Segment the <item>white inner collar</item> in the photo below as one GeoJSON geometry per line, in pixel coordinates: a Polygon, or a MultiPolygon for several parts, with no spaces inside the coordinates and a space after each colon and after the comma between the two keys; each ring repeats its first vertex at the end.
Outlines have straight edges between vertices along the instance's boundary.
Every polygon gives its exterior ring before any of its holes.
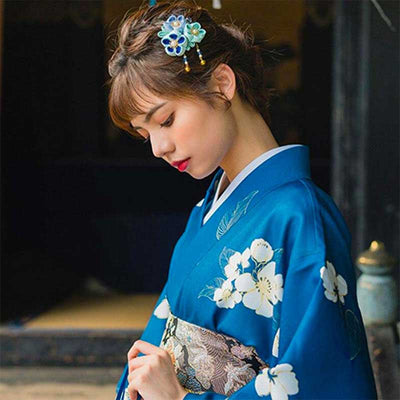
{"type": "Polygon", "coordinates": [[[227,182],[227,178],[224,170],[219,180],[218,184],[213,200],[212,204],[209,210],[202,220],[204,225],[213,214],[225,201],[242,181],[254,170],[260,165],[268,159],[282,151],[286,150],[290,148],[303,145],[299,144],[292,144],[277,147],[267,151],[259,156],[253,160],[245,167],[239,173],[226,188],[220,196],[221,187],[227,182]]]}

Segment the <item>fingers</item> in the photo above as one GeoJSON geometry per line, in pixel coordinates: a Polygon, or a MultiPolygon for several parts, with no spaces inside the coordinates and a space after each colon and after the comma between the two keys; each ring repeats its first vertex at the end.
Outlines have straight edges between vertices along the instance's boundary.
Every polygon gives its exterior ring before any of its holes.
{"type": "MultiPolygon", "coordinates": [[[[136,400],[137,395],[140,389],[141,388],[146,384],[148,380],[148,376],[147,372],[136,369],[128,375],[128,380],[129,384],[128,387],[128,392],[130,396],[131,400],[136,400]]],[[[147,369],[146,365],[143,369],[147,369]]]]}
{"type": "Polygon", "coordinates": [[[128,362],[132,359],[136,357],[140,352],[137,347],[137,345],[135,348],[136,343],[136,341],[127,353],[128,362]]]}
{"type": "Polygon", "coordinates": [[[136,357],[140,352],[144,354],[160,354],[164,352],[164,350],[150,343],[146,342],[142,340],[137,340],[128,352],[128,362],[130,361],[129,360],[136,357]]]}
{"type": "MultiPolygon", "coordinates": [[[[129,374],[135,369],[147,364],[150,362],[150,357],[152,356],[142,356],[130,360],[128,363],[129,369],[129,374]]],[[[129,379],[129,376],[128,377],[129,379]]]]}
{"type": "Polygon", "coordinates": [[[129,351],[127,355],[129,368],[129,374],[135,368],[140,366],[149,361],[148,355],[149,356],[151,355],[156,356],[156,360],[157,359],[166,357],[164,358],[170,357],[169,353],[165,350],[153,345],[150,343],[141,340],[137,340],[133,345],[129,351]],[[137,357],[139,353],[147,354],[148,356],[137,357]],[[139,360],[132,364],[131,360],[139,360]]]}
{"type": "Polygon", "coordinates": [[[128,392],[132,400],[136,400],[139,394],[144,398],[149,399],[161,399],[165,398],[164,394],[165,388],[169,388],[169,393],[176,393],[180,390],[181,386],[177,379],[172,359],[168,351],[143,341],[139,341],[134,343],[128,354],[128,365],[129,371],[128,378],[128,392]],[[139,357],[136,356],[141,353],[139,357]]]}
{"type": "MultiPolygon", "coordinates": [[[[147,342],[141,340],[137,340],[130,349],[127,354],[128,364],[129,364],[132,359],[136,359],[136,358],[140,352],[141,353],[149,355],[153,355],[164,356],[167,354],[166,350],[162,349],[147,342]]],[[[131,372],[131,368],[129,366],[129,372],[131,372]]]]}
{"type": "Polygon", "coordinates": [[[138,392],[132,388],[128,386],[125,390],[125,394],[128,394],[128,397],[126,397],[130,400],[137,400],[137,396],[138,392]]]}

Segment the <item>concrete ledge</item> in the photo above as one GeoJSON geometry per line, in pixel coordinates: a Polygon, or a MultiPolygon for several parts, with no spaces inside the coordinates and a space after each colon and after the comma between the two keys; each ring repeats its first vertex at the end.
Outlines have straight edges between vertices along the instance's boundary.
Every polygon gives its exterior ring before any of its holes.
{"type": "Polygon", "coordinates": [[[0,328],[1,355],[0,362],[0,367],[11,366],[79,366],[122,367],[126,362],[126,355],[133,342],[141,337],[142,330],[128,330],[97,329],[93,330],[87,329],[45,329],[23,328],[0,328]]]}
{"type": "Polygon", "coordinates": [[[101,385],[116,385],[123,371],[124,365],[120,367],[39,367],[35,366],[25,367],[19,367],[15,366],[9,367],[0,367],[0,383],[11,386],[14,385],[21,386],[21,377],[23,377],[23,385],[43,383],[71,383],[78,384],[101,385]]]}

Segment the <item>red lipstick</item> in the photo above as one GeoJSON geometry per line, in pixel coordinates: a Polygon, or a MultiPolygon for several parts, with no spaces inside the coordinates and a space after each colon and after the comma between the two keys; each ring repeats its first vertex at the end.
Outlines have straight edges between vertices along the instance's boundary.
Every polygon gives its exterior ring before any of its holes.
{"type": "Polygon", "coordinates": [[[173,162],[172,165],[178,168],[179,171],[182,172],[186,169],[190,158],[187,158],[187,159],[179,161],[173,162]]]}

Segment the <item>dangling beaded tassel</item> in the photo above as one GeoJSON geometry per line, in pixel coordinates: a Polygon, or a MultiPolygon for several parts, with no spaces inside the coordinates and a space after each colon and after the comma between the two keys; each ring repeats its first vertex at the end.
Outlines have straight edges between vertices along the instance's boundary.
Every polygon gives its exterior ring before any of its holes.
{"type": "Polygon", "coordinates": [[[199,47],[197,43],[196,44],[196,49],[200,60],[200,64],[205,66],[206,62],[203,58],[202,54],[199,47]]]}
{"type": "Polygon", "coordinates": [[[188,62],[187,57],[186,55],[183,55],[183,59],[185,66],[185,70],[186,72],[190,72],[191,69],[188,62]]]}

